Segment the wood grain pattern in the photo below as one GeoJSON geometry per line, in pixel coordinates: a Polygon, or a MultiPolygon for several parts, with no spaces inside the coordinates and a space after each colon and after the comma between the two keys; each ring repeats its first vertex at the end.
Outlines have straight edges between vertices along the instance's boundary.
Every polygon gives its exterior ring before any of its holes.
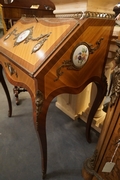
{"type": "Polygon", "coordinates": [[[31,40],[27,43],[22,42],[18,46],[14,46],[15,39],[14,41],[15,36],[11,35],[5,42],[4,40],[4,36],[1,40],[2,46],[2,52],[5,54],[9,55],[9,58],[14,58],[14,62],[16,59],[16,63],[18,63],[18,65],[23,67],[27,71],[32,74],[43,64],[51,53],[56,50],[57,46],[59,46],[62,42],[77,25],[79,23],[75,19],[71,20],[63,20],[65,19],[58,21],[57,22],[55,18],[51,19],[51,17],[49,20],[44,18],[43,19],[38,19],[39,22],[36,22],[36,20],[32,18],[23,18],[9,30],[6,35],[7,37],[14,29],[18,29],[17,30],[16,34],[20,33],[29,28],[33,27],[33,32],[32,37],[35,38],[39,37],[42,34],[47,34],[51,32],[51,34],[48,38],[48,39],[41,48],[40,50],[35,53],[31,53],[33,48],[39,42],[37,41],[33,41],[31,40]]]}
{"type": "Polygon", "coordinates": [[[25,73],[19,68],[16,66],[3,56],[1,54],[0,56],[0,62],[2,65],[5,71],[9,77],[9,81],[10,79],[13,85],[14,83],[17,87],[17,83],[18,84],[23,87],[24,87],[24,84],[26,85],[25,88],[27,88],[28,89],[29,87],[29,91],[31,91],[34,95],[36,91],[35,88],[35,84],[34,79],[29,76],[25,73]],[[8,67],[4,64],[9,63],[16,72],[16,74],[10,75],[9,67],[8,67]],[[17,73],[17,77],[16,75],[17,73]]]}

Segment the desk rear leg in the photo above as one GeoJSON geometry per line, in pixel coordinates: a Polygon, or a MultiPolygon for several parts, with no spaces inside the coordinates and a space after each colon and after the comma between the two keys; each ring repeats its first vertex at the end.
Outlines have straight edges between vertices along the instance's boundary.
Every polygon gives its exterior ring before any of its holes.
{"type": "Polygon", "coordinates": [[[10,95],[8,89],[8,88],[4,79],[4,77],[2,71],[2,67],[0,64],[0,81],[2,85],[6,95],[8,103],[9,108],[8,115],[10,118],[12,115],[12,105],[10,95]]]}
{"type": "Polygon", "coordinates": [[[104,75],[100,83],[95,82],[95,83],[97,87],[97,93],[91,109],[89,113],[89,114],[86,126],[86,138],[89,143],[91,143],[91,136],[90,134],[91,126],[94,116],[96,112],[103,100],[107,92],[107,83],[106,78],[104,75]]]}

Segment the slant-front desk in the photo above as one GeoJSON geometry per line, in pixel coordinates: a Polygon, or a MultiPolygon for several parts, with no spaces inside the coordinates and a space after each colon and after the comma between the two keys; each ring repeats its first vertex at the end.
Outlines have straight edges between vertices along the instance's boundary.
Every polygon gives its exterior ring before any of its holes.
{"type": "Polygon", "coordinates": [[[46,130],[46,116],[49,105],[52,99],[56,96],[62,93],[68,93],[77,94],[81,92],[89,83],[94,82],[97,87],[97,93],[86,124],[86,137],[89,142],[90,140],[90,133],[91,123],[96,111],[103,99],[106,93],[107,85],[106,79],[104,75],[104,69],[106,62],[110,39],[112,35],[115,20],[107,18],[87,18],[83,19],[65,18],[27,18],[23,17],[8,31],[0,41],[0,68],[1,74],[0,79],[8,99],[9,109],[9,116],[12,116],[12,109],[10,97],[2,75],[2,69],[4,70],[9,82],[16,86],[23,87],[30,93],[32,101],[34,123],[40,139],[41,144],[42,164],[43,177],[45,177],[47,165],[47,153],[46,130]]]}

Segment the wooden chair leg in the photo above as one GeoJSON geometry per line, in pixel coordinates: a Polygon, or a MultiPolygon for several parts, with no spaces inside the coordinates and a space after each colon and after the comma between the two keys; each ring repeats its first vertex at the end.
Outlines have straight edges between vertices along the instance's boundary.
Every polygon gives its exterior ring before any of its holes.
{"type": "Polygon", "coordinates": [[[27,91],[27,90],[21,87],[15,86],[14,85],[13,92],[14,93],[16,100],[16,105],[19,105],[19,95],[18,97],[19,93],[27,91]]]}

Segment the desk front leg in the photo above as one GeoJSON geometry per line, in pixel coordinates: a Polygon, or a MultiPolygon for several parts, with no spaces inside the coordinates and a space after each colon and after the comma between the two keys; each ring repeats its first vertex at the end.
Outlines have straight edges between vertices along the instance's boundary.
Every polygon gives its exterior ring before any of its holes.
{"type": "Polygon", "coordinates": [[[44,116],[43,118],[41,117],[46,115],[42,113],[42,114],[43,115],[38,118],[43,120],[40,122],[38,119],[38,125],[37,129],[40,140],[41,146],[40,145],[41,149],[41,156],[42,160],[41,158],[42,168],[42,176],[44,180],[46,174],[47,168],[47,146],[46,131],[46,121],[44,116]]]}
{"type": "Polygon", "coordinates": [[[37,91],[36,96],[35,105],[36,103],[36,126],[39,138],[40,138],[41,155],[42,159],[41,162],[42,160],[42,174],[44,180],[46,174],[47,168],[47,145],[46,130],[46,117],[49,105],[51,101],[47,99],[45,101],[43,95],[41,92],[42,91],[37,91]]]}
{"type": "Polygon", "coordinates": [[[5,81],[4,78],[2,71],[3,67],[2,69],[2,65],[0,65],[0,81],[2,85],[6,95],[8,103],[9,108],[8,115],[10,118],[12,115],[12,105],[10,95],[5,81]]]}

